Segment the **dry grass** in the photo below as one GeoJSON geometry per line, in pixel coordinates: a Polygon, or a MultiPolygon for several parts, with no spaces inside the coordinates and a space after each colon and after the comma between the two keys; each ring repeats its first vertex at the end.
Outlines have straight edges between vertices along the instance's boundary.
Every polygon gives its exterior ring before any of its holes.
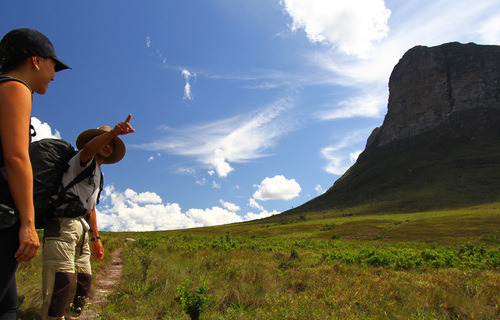
{"type": "MultiPolygon", "coordinates": [[[[437,319],[497,319],[500,315],[500,274],[497,269],[456,267],[448,268],[417,267],[402,271],[389,266],[377,267],[360,263],[349,263],[321,258],[323,252],[354,252],[362,250],[377,250],[388,253],[395,248],[418,250],[433,249],[453,250],[467,242],[499,250],[499,215],[496,210],[487,208],[465,210],[424,213],[342,217],[323,213],[309,216],[296,223],[281,223],[277,221],[255,221],[251,223],[167,232],[133,233],[103,233],[107,250],[123,244],[124,237],[132,237],[139,240],[123,247],[125,263],[123,280],[109,297],[109,303],[100,311],[101,319],[190,319],[175,299],[177,286],[189,278],[194,281],[194,289],[202,282],[206,282],[211,303],[200,319],[437,319]]],[[[20,319],[38,319],[40,278],[40,254],[33,263],[23,265],[18,272],[20,293],[24,298],[20,311],[20,319]]],[[[94,264],[94,270],[101,268],[107,262],[94,264]]]]}

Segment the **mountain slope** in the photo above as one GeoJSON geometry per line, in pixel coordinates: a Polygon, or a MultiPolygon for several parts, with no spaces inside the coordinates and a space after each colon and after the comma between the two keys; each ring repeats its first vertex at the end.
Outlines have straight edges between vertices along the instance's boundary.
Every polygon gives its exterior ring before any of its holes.
{"type": "Polygon", "coordinates": [[[282,214],[287,215],[315,211],[335,210],[362,213],[393,212],[410,212],[437,209],[455,208],[500,202],[500,47],[471,44],[448,43],[437,47],[416,47],[409,50],[394,68],[389,81],[390,92],[387,115],[382,126],[375,129],[367,142],[367,146],[354,165],[324,194],[296,208],[282,214]]]}

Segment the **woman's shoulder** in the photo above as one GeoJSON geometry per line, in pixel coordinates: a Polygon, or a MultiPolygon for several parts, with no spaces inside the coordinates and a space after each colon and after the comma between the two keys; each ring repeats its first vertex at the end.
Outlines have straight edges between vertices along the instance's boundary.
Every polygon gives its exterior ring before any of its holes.
{"type": "Polygon", "coordinates": [[[8,83],[15,86],[19,86],[19,84],[21,84],[27,88],[31,91],[31,90],[28,84],[24,81],[20,79],[15,78],[7,75],[4,75],[0,74],[0,85],[3,83],[8,83]]]}
{"type": "Polygon", "coordinates": [[[31,108],[32,100],[32,93],[26,85],[19,81],[4,81],[0,82],[0,111],[3,116],[10,116],[13,114],[8,114],[6,113],[19,112],[30,112],[31,108]]]}
{"type": "Polygon", "coordinates": [[[13,78],[8,76],[0,75],[0,93],[2,96],[7,94],[16,96],[21,95],[31,96],[31,90],[29,86],[23,81],[19,79],[13,78]]]}

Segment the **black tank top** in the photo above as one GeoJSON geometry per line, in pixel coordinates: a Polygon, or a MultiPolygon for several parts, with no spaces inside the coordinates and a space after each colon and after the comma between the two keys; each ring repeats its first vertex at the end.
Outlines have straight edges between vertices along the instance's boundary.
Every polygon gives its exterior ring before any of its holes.
{"type": "MultiPolygon", "coordinates": [[[[13,206],[14,202],[10,194],[10,190],[8,186],[5,169],[5,168],[2,143],[0,138],[0,203],[7,204],[13,206]]],[[[0,74],[0,82],[13,81],[21,82],[31,91],[30,87],[23,81],[19,79],[13,78],[9,76],[3,75],[0,74]]],[[[34,129],[30,123],[30,142],[32,135],[31,131],[34,129]]]]}

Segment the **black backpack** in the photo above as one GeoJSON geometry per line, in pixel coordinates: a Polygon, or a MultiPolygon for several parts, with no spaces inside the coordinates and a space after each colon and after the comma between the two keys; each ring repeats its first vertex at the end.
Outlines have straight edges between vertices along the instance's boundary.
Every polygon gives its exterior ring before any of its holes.
{"type": "MultiPolygon", "coordinates": [[[[62,186],[62,178],[64,173],[68,170],[69,166],[68,162],[77,152],[69,142],[59,139],[48,138],[33,142],[30,145],[29,152],[32,165],[34,182],[33,183],[33,192],[35,212],[35,228],[42,229],[49,220],[54,217],[71,217],[88,216],[88,211],[83,206],[78,196],[68,192],[69,189],[84,179],[92,175],[96,166],[95,160],[66,186],[62,186]]],[[[102,173],[101,175],[98,199],[103,185],[102,173]]]]}

